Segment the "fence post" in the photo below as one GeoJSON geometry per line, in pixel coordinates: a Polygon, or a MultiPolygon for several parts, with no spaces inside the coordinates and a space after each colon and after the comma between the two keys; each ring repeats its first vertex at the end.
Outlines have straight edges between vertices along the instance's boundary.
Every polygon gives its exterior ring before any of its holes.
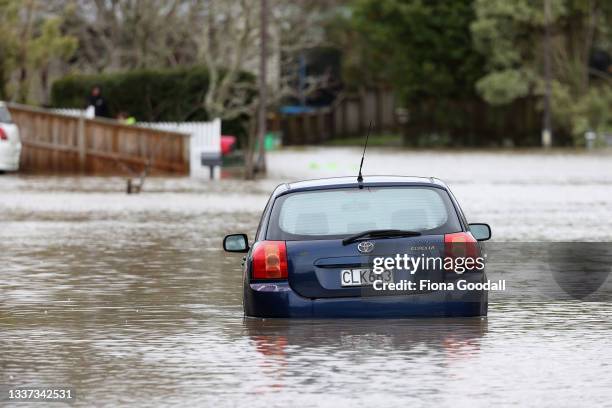
{"type": "Polygon", "coordinates": [[[316,118],[318,137],[318,143],[320,143],[324,141],[328,138],[326,130],[324,127],[324,113],[323,109],[320,109],[317,113],[316,118]]]}
{"type": "Polygon", "coordinates": [[[80,171],[83,172],[85,171],[86,163],[86,149],[85,126],[85,121],[84,112],[81,112],[79,116],[77,134],[78,161],[80,171]]]}
{"type": "Polygon", "coordinates": [[[342,116],[341,127],[342,125],[341,135],[344,139],[345,138],[347,137],[349,132],[348,129],[348,99],[344,98],[342,101],[342,116]]]}

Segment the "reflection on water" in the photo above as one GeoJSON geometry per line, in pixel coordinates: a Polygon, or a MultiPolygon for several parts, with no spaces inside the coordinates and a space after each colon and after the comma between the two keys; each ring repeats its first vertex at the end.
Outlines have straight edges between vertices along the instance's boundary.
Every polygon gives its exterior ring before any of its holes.
{"type": "MultiPolygon", "coordinates": [[[[122,195],[122,180],[90,178],[30,178],[2,177],[0,195],[0,385],[70,385],[77,390],[77,405],[114,407],[119,405],[230,406],[412,406],[435,405],[472,406],[506,405],[593,406],[609,404],[612,361],[609,351],[612,309],[608,302],[547,301],[517,296],[492,297],[488,319],[350,320],[311,320],[303,321],[246,319],[242,317],[240,255],[224,254],[219,247],[224,233],[246,231],[252,236],[269,191],[280,179],[249,184],[238,181],[211,184],[171,179],[147,180],[148,192],[134,197],[122,195]]],[[[496,186],[465,182],[457,184],[464,206],[481,222],[493,214],[495,231],[509,231],[509,239],[553,237],[555,233],[531,221],[538,218],[548,219],[556,231],[571,231],[558,204],[533,193],[538,189],[557,198],[566,196],[573,210],[582,214],[595,205],[595,213],[610,212],[610,203],[585,179],[577,187],[584,196],[567,195],[572,186],[559,185],[557,179],[549,184],[496,186]],[[468,195],[482,188],[508,198],[518,192],[524,209],[509,219],[499,212],[494,196],[471,202],[468,195]]],[[[514,287],[530,286],[528,273],[514,287]]],[[[572,231],[574,238],[586,235],[586,231],[572,231]]],[[[587,214],[583,226],[596,221],[587,214]]]]}
{"type": "Polygon", "coordinates": [[[378,356],[383,358],[389,353],[410,353],[422,347],[432,351],[440,352],[451,359],[476,353],[479,349],[480,339],[486,334],[487,318],[424,319],[379,320],[375,319],[327,320],[301,321],[297,324],[293,319],[264,319],[244,318],[244,325],[258,352],[265,356],[286,358],[292,349],[322,349],[332,352],[353,352],[358,350],[372,357],[378,356]]]}

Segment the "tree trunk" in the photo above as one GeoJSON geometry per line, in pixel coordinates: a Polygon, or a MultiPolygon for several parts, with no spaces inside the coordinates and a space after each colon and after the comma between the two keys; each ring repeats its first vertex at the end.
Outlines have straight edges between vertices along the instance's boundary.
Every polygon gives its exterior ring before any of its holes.
{"type": "Polygon", "coordinates": [[[40,76],[42,91],[42,105],[45,106],[49,106],[49,94],[48,77],[49,77],[48,73],[48,68],[49,67],[46,66],[42,67],[40,72],[40,76]]]}
{"type": "Polygon", "coordinates": [[[257,138],[258,129],[257,128],[257,121],[255,115],[251,115],[247,127],[247,141],[246,145],[244,149],[244,176],[245,180],[253,180],[255,177],[255,169],[256,161],[255,163],[256,146],[255,142],[257,138]]]}
{"type": "Polygon", "coordinates": [[[258,151],[256,172],[265,174],[266,170],[265,148],[267,101],[267,41],[268,9],[267,0],[261,0],[260,21],[260,57],[259,80],[259,95],[258,124],[258,133],[257,135],[259,144],[258,151]]]}
{"type": "MultiPolygon", "coordinates": [[[[5,100],[9,98],[7,98],[6,87],[6,78],[5,67],[1,61],[0,64],[0,100],[5,100]]],[[[0,54],[0,58],[2,56],[1,52],[0,54]]]]}
{"type": "Polygon", "coordinates": [[[27,69],[24,65],[20,69],[18,85],[17,98],[18,102],[23,103],[27,103],[28,91],[28,76],[27,69]]]}

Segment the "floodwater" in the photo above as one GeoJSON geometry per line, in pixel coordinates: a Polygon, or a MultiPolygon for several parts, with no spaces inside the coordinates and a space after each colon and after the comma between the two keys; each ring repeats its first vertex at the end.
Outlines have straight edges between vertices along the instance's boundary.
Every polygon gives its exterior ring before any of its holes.
{"type": "MultiPolygon", "coordinates": [[[[249,183],[234,179],[215,182],[168,178],[147,180],[143,194],[126,196],[121,178],[31,177],[4,175],[0,179],[0,383],[9,386],[41,386],[72,387],[76,392],[76,406],[355,406],[609,406],[611,401],[612,355],[609,350],[612,333],[612,307],[605,301],[529,300],[491,296],[487,319],[326,320],[306,321],[243,319],[240,256],[223,253],[220,247],[223,235],[232,232],[246,232],[252,237],[268,194],[276,184],[293,179],[353,174],[359,159],[359,149],[305,149],[276,152],[269,156],[269,179],[249,183]]],[[[422,152],[368,151],[365,174],[414,174],[440,177],[450,184],[471,221],[491,223],[496,241],[612,241],[612,158],[611,154],[422,152]]]]}

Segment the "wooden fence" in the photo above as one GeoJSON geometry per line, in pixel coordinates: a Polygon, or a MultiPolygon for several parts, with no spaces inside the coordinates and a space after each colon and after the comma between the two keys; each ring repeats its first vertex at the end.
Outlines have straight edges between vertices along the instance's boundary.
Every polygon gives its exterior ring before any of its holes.
{"type": "Polygon", "coordinates": [[[282,133],[284,145],[293,145],[316,144],[331,139],[365,135],[371,120],[373,127],[373,132],[398,132],[398,126],[395,111],[395,98],[392,92],[388,90],[370,90],[359,93],[351,94],[341,94],[331,106],[314,110],[310,112],[280,115],[277,120],[272,122],[269,127],[282,133]]]}
{"type": "Polygon", "coordinates": [[[189,175],[189,135],[170,131],[121,124],[113,120],[101,119],[89,119],[59,114],[46,110],[18,104],[10,104],[9,109],[13,120],[19,127],[23,147],[19,169],[25,172],[53,172],[94,174],[98,175],[135,173],[147,168],[150,173],[189,175]]]}

